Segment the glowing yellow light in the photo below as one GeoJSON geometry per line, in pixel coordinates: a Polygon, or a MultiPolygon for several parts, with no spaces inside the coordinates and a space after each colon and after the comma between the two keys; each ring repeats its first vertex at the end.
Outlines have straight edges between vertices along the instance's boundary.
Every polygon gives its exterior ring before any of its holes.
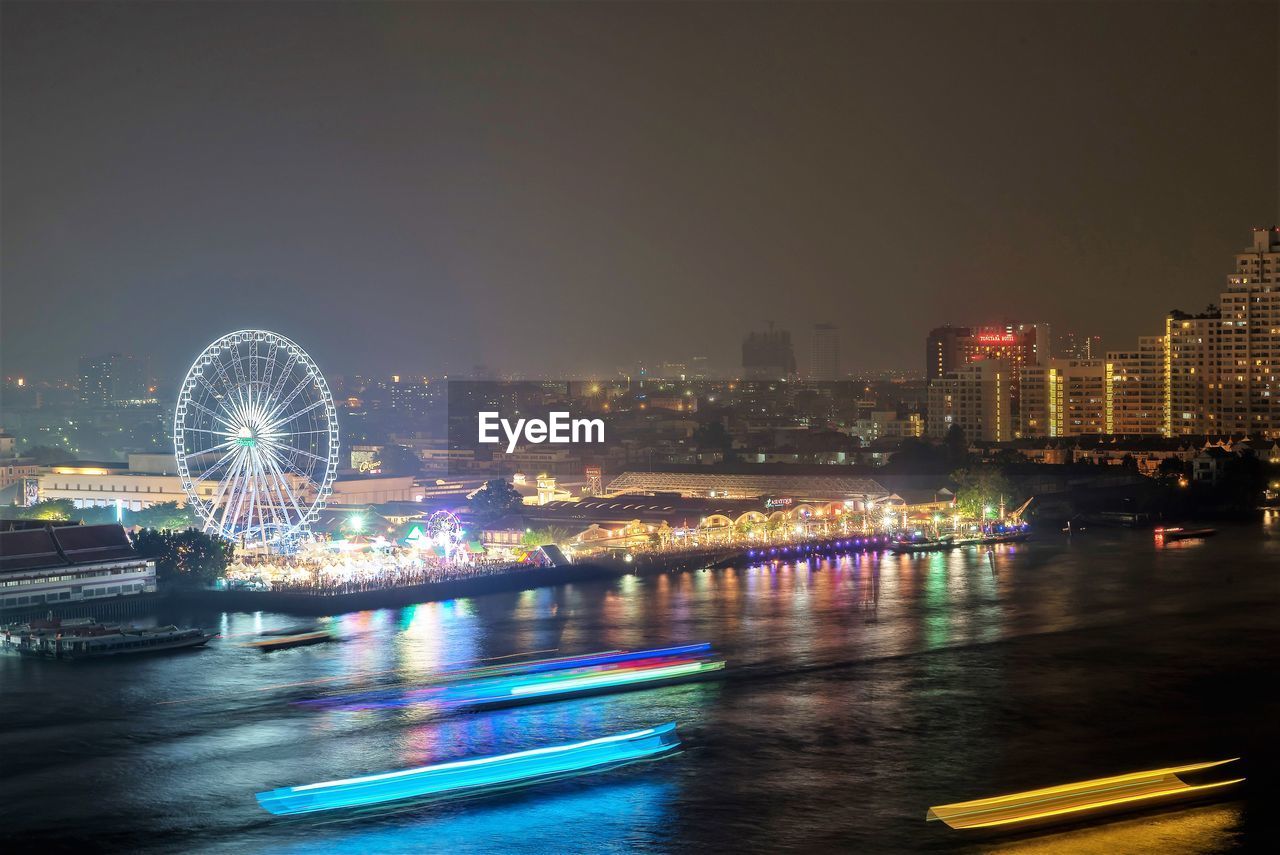
{"type": "Polygon", "coordinates": [[[1243,778],[1198,785],[1187,784],[1177,775],[1218,766],[1239,759],[1232,759],[1140,772],[930,808],[925,819],[942,821],[951,828],[965,829],[1034,822],[1060,816],[1100,811],[1122,805],[1148,801],[1169,800],[1242,782],[1243,778]]]}

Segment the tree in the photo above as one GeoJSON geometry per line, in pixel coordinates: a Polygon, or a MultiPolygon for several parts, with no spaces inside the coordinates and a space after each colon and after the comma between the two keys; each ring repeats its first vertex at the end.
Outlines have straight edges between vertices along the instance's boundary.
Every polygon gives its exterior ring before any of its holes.
{"type": "Polygon", "coordinates": [[[691,438],[692,445],[700,450],[717,450],[726,452],[732,449],[732,438],[721,421],[713,421],[699,426],[694,432],[691,438]]]}
{"type": "Polygon", "coordinates": [[[22,519],[56,521],[69,521],[79,513],[70,499],[48,499],[24,508],[17,509],[16,513],[18,518],[22,519]]]}
{"type": "Polygon", "coordinates": [[[1013,485],[998,468],[989,466],[977,466],[958,470],[952,474],[952,480],[957,483],[956,504],[962,512],[971,517],[982,519],[986,517],[986,508],[993,508],[1003,499],[1007,505],[1016,502],[1016,492],[1013,485]]]}
{"type": "Polygon", "coordinates": [[[952,424],[945,435],[944,444],[950,462],[954,465],[962,464],[967,460],[969,451],[968,442],[963,428],[958,424],[952,424]]]}
{"type": "Polygon", "coordinates": [[[156,562],[157,576],[161,581],[209,585],[225,573],[226,567],[234,552],[234,544],[196,529],[174,532],[163,532],[150,529],[143,529],[134,536],[134,546],[141,555],[156,562]]]}
{"type": "Polygon", "coordinates": [[[502,517],[516,512],[524,504],[521,495],[504,479],[490,479],[470,500],[470,507],[472,515],[483,524],[491,523],[502,517]]]}
{"type": "Polygon", "coordinates": [[[529,547],[536,547],[550,544],[558,545],[569,540],[571,536],[568,530],[557,526],[549,526],[543,529],[526,531],[521,540],[521,545],[529,547]]]}
{"type": "Polygon", "coordinates": [[[1169,456],[1161,460],[1158,469],[1158,473],[1161,478],[1176,480],[1180,479],[1185,474],[1185,465],[1181,459],[1173,456],[1169,456]]]}
{"type": "Polygon", "coordinates": [[[43,445],[28,446],[19,456],[30,459],[35,463],[41,465],[51,465],[65,462],[73,458],[72,454],[65,449],[43,445]]]}
{"type": "Polygon", "coordinates": [[[175,501],[153,504],[138,511],[125,513],[125,524],[161,531],[179,531],[195,526],[197,521],[189,505],[181,505],[175,501]]]}

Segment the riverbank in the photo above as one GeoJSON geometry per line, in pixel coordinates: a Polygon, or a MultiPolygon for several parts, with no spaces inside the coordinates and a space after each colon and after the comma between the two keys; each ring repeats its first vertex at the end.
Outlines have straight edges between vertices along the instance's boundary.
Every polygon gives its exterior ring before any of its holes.
{"type": "Polygon", "coordinates": [[[3,612],[3,622],[14,622],[51,613],[61,617],[125,618],[149,610],[159,603],[223,611],[269,611],[312,617],[525,590],[629,575],[646,576],[775,560],[790,562],[813,556],[882,549],[886,545],[883,537],[841,537],[808,542],[757,547],[712,547],[676,553],[639,553],[631,558],[606,558],[551,567],[521,567],[491,574],[445,581],[332,594],[286,591],[221,590],[164,586],[158,594],[126,596],[80,603],[50,604],[3,612]]]}
{"type": "Polygon", "coordinates": [[[631,558],[607,558],[543,568],[523,568],[462,579],[345,593],[325,594],[278,591],[188,589],[169,591],[168,599],[176,604],[230,611],[271,611],[303,616],[320,616],[499,593],[507,593],[551,586],[631,575],[646,576],[770,560],[795,561],[810,555],[826,555],[883,548],[884,538],[844,537],[758,548],[714,547],[679,553],[641,553],[631,558]]]}

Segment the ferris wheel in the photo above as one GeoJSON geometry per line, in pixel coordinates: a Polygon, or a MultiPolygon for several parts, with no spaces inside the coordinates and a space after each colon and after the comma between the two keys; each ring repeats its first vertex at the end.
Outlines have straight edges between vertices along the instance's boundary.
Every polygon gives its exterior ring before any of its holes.
{"type": "Polygon", "coordinates": [[[184,492],[206,530],[247,547],[286,548],[307,533],[330,495],[338,466],[339,433],[335,406],[326,381],[310,356],[291,340],[267,330],[242,330],[223,336],[206,347],[192,365],[181,386],[175,411],[173,437],[177,466],[184,492]]]}

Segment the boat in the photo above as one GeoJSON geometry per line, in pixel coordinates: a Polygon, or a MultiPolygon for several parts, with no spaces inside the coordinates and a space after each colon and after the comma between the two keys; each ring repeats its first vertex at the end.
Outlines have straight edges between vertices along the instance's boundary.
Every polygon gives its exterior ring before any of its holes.
{"type": "Polygon", "coordinates": [[[726,667],[723,660],[714,658],[709,644],[699,643],[667,648],[632,651],[608,651],[585,655],[482,667],[444,674],[412,689],[382,689],[302,700],[296,703],[355,712],[427,704],[455,710],[513,706],[591,695],[648,689],[711,678],[726,667]]]}
{"type": "Polygon", "coordinates": [[[22,655],[58,659],[84,659],[157,652],[202,646],[215,636],[196,628],[182,628],[172,625],[154,628],[147,628],[99,623],[90,618],[60,620],[51,618],[5,627],[2,639],[4,648],[22,655]]]}
{"type": "Polygon", "coordinates": [[[1192,539],[1201,539],[1214,536],[1219,532],[1215,529],[1206,527],[1186,529],[1179,527],[1167,527],[1165,528],[1157,528],[1155,532],[1157,536],[1168,542],[1192,539]]]}
{"type": "Polygon", "coordinates": [[[895,554],[911,554],[919,552],[929,552],[950,550],[966,544],[950,535],[936,539],[926,540],[899,540],[890,544],[889,549],[895,554]]]}
{"type": "Polygon", "coordinates": [[[279,635],[262,634],[267,637],[246,644],[245,646],[266,652],[325,643],[329,641],[336,640],[336,636],[325,630],[313,630],[293,634],[279,635]]]}
{"type": "Polygon", "coordinates": [[[643,760],[655,759],[672,754],[681,746],[674,721],[658,726],[575,743],[544,747],[513,753],[478,757],[396,771],[271,790],[255,794],[260,807],[274,815],[292,815],[338,809],[347,809],[409,799],[429,801],[508,789],[586,773],[603,771],[643,760]]]}
{"type": "Polygon", "coordinates": [[[1030,539],[1030,533],[1025,531],[1011,531],[1009,532],[997,533],[983,537],[978,540],[978,545],[987,545],[1024,542],[1030,539]]]}
{"type": "Polygon", "coordinates": [[[980,829],[1003,828],[1014,830],[1024,827],[1077,821],[1100,815],[1157,806],[1216,795],[1228,787],[1243,782],[1244,778],[1194,783],[1183,780],[1184,776],[1200,773],[1233,762],[1239,758],[1171,767],[1079,782],[1001,796],[932,807],[927,812],[926,821],[940,821],[952,829],[980,829]]]}

